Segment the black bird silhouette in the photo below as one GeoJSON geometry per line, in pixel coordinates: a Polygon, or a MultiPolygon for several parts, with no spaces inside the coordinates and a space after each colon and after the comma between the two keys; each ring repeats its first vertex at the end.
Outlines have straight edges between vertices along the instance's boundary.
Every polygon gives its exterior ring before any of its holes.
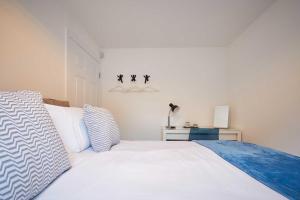
{"type": "Polygon", "coordinates": [[[118,79],[119,82],[123,83],[123,74],[119,74],[121,75],[117,75],[118,79]]]}
{"type": "Polygon", "coordinates": [[[149,81],[150,75],[146,75],[148,74],[144,75],[145,81],[144,82],[145,84],[149,81]]]}
{"type": "Polygon", "coordinates": [[[131,75],[131,82],[136,82],[136,75],[131,75]]]}

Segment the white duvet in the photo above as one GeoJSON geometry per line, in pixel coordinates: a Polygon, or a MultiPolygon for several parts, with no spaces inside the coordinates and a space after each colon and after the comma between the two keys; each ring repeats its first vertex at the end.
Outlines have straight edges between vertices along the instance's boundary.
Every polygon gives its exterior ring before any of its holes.
{"type": "Polygon", "coordinates": [[[61,176],[42,193],[38,197],[39,200],[82,200],[86,199],[117,200],[123,199],[134,200],[183,200],[216,199],[228,200],[239,199],[250,199],[248,200],[261,199],[268,200],[285,199],[284,197],[249,176],[240,170],[225,161],[210,150],[193,142],[162,142],[138,141],[134,142],[126,141],[122,141],[119,145],[114,146],[111,151],[103,153],[96,153],[90,150],[80,153],[71,155],[72,168],[61,176]]]}

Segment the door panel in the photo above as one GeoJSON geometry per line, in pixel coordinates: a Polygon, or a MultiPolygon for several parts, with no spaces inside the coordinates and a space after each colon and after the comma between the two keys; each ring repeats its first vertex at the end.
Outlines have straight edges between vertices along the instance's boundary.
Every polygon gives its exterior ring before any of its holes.
{"type": "Polygon", "coordinates": [[[70,102],[70,106],[76,106],[81,107],[85,104],[90,104],[100,106],[100,94],[101,90],[100,81],[98,75],[100,70],[99,63],[97,60],[87,53],[85,49],[75,41],[71,38],[68,37],[67,45],[68,43],[67,52],[67,97],[70,102]]]}
{"type": "Polygon", "coordinates": [[[75,96],[75,102],[74,102],[76,106],[81,106],[86,102],[85,97],[85,82],[84,78],[76,77],[75,80],[75,87],[76,85],[75,93],[76,91],[75,96]]]}

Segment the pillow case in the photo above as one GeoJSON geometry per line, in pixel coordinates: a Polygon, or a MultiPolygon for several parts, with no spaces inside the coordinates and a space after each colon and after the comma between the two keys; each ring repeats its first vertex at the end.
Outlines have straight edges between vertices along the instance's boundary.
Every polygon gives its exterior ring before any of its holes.
{"type": "Polygon", "coordinates": [[[69,152],[73,152],[73,151],[77,152],[77,143],[76,139],[73,135],[72,125],[69,124],[71,124],[71,120],[66,112],[65,107],[56,106],[47,104],[45,104],[45,107],[49,113],[58,132],[64,144],[67,151],[69,152]]]}
{"type": "Polygon", "coordinates": [[[84,122],[83,117],[83,108],[73,107],[67,107],[66,110],[67,114],[71,117],[72,121],[72,126],[74,135],[77,141],[78,149],[79,151],[77,152],[80,152],[90,147],[90,141],[88,135],[87,128],[84,122]]]}
{"type": "Polygon", "coordinates": [[[53,181],[64,172],[71,167],[67,153],[52,121],[42,102],[42,98],[40,94],[36,92],[26,91],[19,91],[17,92],[0,92],[0,170],[0,195],[1,199],[32,199],[47,187],[53,181]]]}
{"type": "Polygon", "coordinates": [[[64,107],[46,104],[44,104],[49,113],[59,134],[60,135],[65,146],[68,152],[73,153],[78,153],[86,149],[90,146],[90,142],[88,136],[87,130],[83,120],[83,109],[74,107],[64,107]]]}
{"type": "Polygon", "coordinates": [[[97,152],[106,151],[110,150],[111,146],[112,146],[119,143],[120,141],[120,136],[119,129],[111,113],[107,110],[103,108],[95,107],[94,107],[90,105],[85,105],[84,108],[84,121],[87,127],[88,133],[90,140],[92,148],[97,152]]]}

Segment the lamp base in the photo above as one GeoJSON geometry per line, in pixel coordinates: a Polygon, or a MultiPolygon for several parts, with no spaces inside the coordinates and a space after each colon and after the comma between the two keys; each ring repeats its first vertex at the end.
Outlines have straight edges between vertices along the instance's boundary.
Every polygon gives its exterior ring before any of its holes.
{"type": "Polygon", "coordinates": [[[166,126],[166,129],[175,129],[177,127],[175,126],[166,126]]]}

